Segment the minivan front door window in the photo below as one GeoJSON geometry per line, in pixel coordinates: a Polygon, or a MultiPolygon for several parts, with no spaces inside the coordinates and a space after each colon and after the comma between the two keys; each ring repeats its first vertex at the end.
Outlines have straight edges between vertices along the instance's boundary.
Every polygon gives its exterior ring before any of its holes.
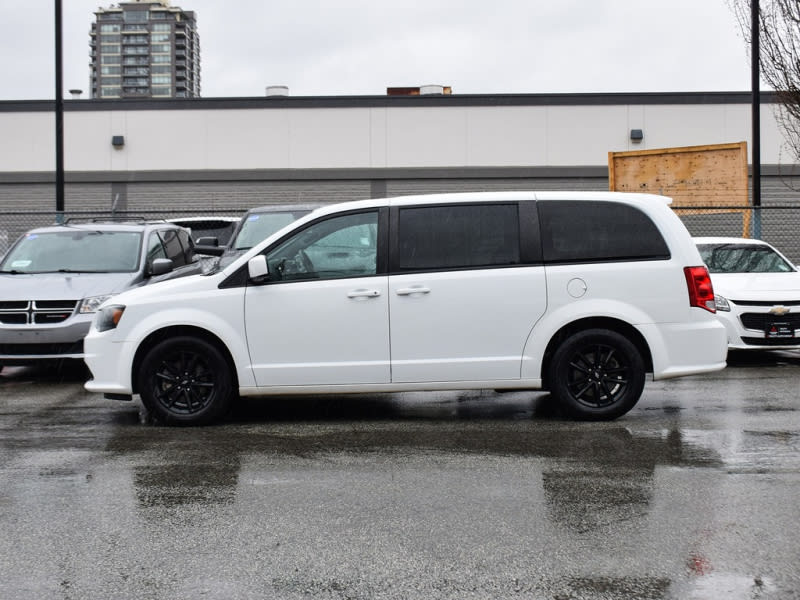
{"type": "Polygon", "coordinates": [[[369,276],[376,273],[378,213],[374,212],[350,214],[314,223],[269,252],[267,259],[270,272],[275,280],[290,281],[316,279],[332,279],[369,276]]]}

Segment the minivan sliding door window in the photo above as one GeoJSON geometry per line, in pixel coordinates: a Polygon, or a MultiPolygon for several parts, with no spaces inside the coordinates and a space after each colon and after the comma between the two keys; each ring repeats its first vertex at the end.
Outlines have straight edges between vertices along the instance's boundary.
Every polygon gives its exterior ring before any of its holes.
{"type": "Polygon", "coordinates": [[[518,209],[516,204],[489,203],[485,204],[449,205],[399,208],[397,219],[397,239],[393,270],[402,272],[507,266],[520,264],[520,239],[518,209]]]}

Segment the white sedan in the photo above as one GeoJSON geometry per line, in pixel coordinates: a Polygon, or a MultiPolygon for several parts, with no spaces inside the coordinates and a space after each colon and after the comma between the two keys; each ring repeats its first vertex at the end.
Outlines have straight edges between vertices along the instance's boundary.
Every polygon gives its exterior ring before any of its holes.
{"type": "Polygon", "coordinates": [[[715,295],[717,315],[727,328],[729,349],[800,349],[800,271],[773,246],[760,240],[741,238],[699,237],[694,240],[710,273],[715,295]]]}

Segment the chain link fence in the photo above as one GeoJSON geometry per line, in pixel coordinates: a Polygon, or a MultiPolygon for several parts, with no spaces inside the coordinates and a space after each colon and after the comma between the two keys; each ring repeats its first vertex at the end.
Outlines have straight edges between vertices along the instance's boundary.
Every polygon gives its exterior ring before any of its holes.
{"type": "Polygon", "coordinates": [[[750,207],[696,207],[675,209],[691,234],[696,237],[706,236],[744,237],[761,239],[777,247],[793,264],[800,264],[800,203],[788,203],[786,204],[772,204],[758,208],[750,207]]]}
{"type": "MultiPolygon", "coordinates": [[[[795,264],[800,264],[800,203],[788,203],[784,205],[771,205],[758,208],[737,206],[727,207],[681,207],[674,209],[693,236],[759,237],[777,247],[795,264]]],[[[70,211],[63,214],[63,223],[72,220],[166,220],[192,217],[241,216],[249,207],[243,206],[216,210],[196,210],[100,211],[70,211]]],[[[52,211],[0,211],[0,256],[4,253],[17,238],[32,228],[55,224],[57,215],[52,211]]]]}

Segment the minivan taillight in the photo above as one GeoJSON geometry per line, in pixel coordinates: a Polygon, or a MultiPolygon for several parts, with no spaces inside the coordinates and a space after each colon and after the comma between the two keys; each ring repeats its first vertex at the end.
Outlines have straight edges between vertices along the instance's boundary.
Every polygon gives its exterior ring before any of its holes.
{"type": "Polygon", "coordinates": [[[684,271],[687,284],[690,302],[690,306],[699,307],[715,314],[716,310],[715,297],[711,280],[706,266],[696,266],[694,267],[685,267],[684,271]]]}

